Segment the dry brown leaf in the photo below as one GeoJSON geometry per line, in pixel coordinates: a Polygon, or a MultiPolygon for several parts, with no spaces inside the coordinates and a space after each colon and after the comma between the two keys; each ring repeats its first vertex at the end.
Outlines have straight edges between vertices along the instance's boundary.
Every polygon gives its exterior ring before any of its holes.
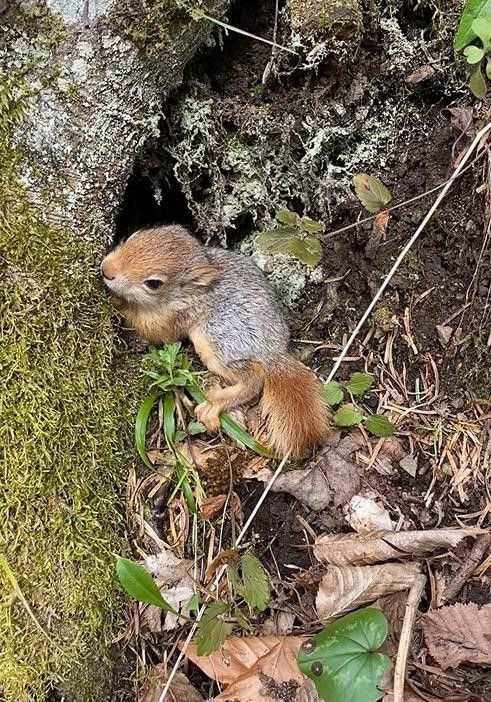
{"type": "Polygon", "coordinates": [[[304,677],[299,669],[296,659],[299,648],[303,640],[301,637],[285,637],[277,641],[276,645],[265,655],[258,659],[255,665],[233,682],[226,690],[216,697],[214,702],[276,702],[280,699],[285,699],[285,691],[288,690],[288,699],[294,700],[300,687],[304,681],[304,677]]]}
{"type": "Polygon", "coordinates": [[[221,494],[216,496],[205,499],[201,505],[201,511],[202,515],[205,520],[209,520],[213,516],[222,509],[227,499],[227,494],[221,494]]]}
{"type": "MultiPolygon", "coordinates": [[[[184,674],[177,672],[172,681],[169,692],[166,694],[164,702],[203,702],[203,698],[195,688],[191,684],[184,674]]],[[[160,664],[155,666],[149,671],[148,676],[140,697],[140,702],[159,702],[161,694],[168,677],[165,664],[160,664]]]]}
{"type": "Polygon", "coordinates": [[[418,68],[405,78],[406,83],[412,84],[416,84],[428,79],[428,78],[434,76],[435,70],[431,65],[427,64],[418,68]]]}
{"type": "Polygon", "coordinates": [[[262,626],[261,630],[262,636],[283,636],[291,634],[296,616],[295,614],[287,611],[279,611],[267,619],[262,626]]]}
{"type": "Polygon", "coordinates": [[[383,653],[392,658],[396,655],[398,650],[403,621],[405,613],[408,594],[404,591],[400,591],[380,598],[372,605],[383,611],[388,621],[388,632],[387,637],[380,650],[383,653]]]}
{"type": "Polygon", "coordinates": [[[463,133],[469,138],[473,139],[477,133],[474,120],[475,120],[474,109],[473,107],[453,107],[447,109],[451,116],[451,125],[459,137],[463,133]]]}
{"type": "Polygon", "coordinates": [[[321,702],[316,690],[314,683],[310,680],[306,679],[302,685],[297,691],[297,693],[294,702],[321,702]]]}
{"type": "Polygon", "coordinates": [[[314,556],[317,560],[340,566],[372,564],[406,556],[427,554],[442,548],[450,549],[455,547],[465,538],[469,536],[476,536],[487,531],[477,528],[447,528],[424,531],[412,531],[398,532],[384,531],[367,534],[343,534],[325,535],[318,537],[313,547],[314,556]]]}
{"type": "Polygon", "coordinates": [[[410,588],[419,572],[418,564],[385,564],[374,566],[352,567],[330,566],[320,582],[316,598],[316,609],[319,619],[326,623],[331,620],[366,604],[374,602],[379,597],[410,588]]]}
{"type": "Polygon", "coordinates": [[[186,650],[186,656],[210,678],[224,684],[229,685],[242,675],[246,674],[260,661],[281,645],[279,652],[279,663],[286,655],[286,649],[297,652],[304,638],[300,637],[269,636],[265,637],[244,637],[230,636],[219,650],[208,656],[198,656],[195,643],[191,643],[186,650]]]}
{"type": "Polygon", "coordinates": [[[433,658],[445,669],[450,667],[454,668],[464,661],[477,664],[491,665],[491,603],[480,608],[476,603],[464,604],[459,603],[454,605],[446,606],[423,616],[423,630],[426,643],[433,658]]]}
{"type": "Polygon", "coordinates": [[[375,217],[373,225],[377,231],[381,234],[383,240],[385,241],[389,219],[389,212],[385,210],[378,213],[375,217]]]}
{"type": "MultiPolygon", "coordinates": [[[[272,488],[272,492],[287,492],[314,511],[321,511],[330,505],[339,506],[344,504],[361,488],[360,469],[354,463],[348,460],[336,449],[327,446],[315,458],[307,464],[307,468],[300,470],[292,470],[278,476],[272,488]]],[[[266,481],[272,476],[271,471],[261,471],[257,478],[266,481]]]]}

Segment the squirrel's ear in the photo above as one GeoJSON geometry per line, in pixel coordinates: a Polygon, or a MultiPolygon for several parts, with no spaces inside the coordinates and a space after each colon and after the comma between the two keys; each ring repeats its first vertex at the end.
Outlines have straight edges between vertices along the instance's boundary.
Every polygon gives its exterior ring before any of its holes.
{"type": "Polygon", "coordinates": [[[218,276],[220,269],[218,266],[207,264],[203,264],[192,268],[187,272],[185,277],[186,281],[200,287],[205,287],[211,284],[218,276]]]}

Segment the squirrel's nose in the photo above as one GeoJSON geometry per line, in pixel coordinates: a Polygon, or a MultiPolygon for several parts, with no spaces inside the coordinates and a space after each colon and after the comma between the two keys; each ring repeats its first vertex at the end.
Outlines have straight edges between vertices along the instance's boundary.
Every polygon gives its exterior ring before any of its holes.
{"type": "Polygon", "coordinates": [[[116,276],[114,275],[110,275],[109,271],[104,267],[104,263],[103,263],[100,268],[101,273],[103,278],[106,280],[110,281],[114,280],[116,276]]]}

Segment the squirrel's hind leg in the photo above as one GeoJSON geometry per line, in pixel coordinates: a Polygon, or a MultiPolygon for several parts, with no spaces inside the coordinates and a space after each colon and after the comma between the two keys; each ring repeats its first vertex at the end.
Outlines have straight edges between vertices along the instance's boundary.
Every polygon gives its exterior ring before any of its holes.
{"type": "Polygon", "coordinates": [[[224,388],[213,389],[208,392],[208,399],[196,407],[195,412],[197,419],[202,422],[208,431],[216,431],[220,425],[219,415],[225,411],[248,403],[258,398],[262,391],[264,383],[264,370],[261,364],[253,361],[243,361],[227,368],[227,379],[235,380],[234,384],[224,388]]]}

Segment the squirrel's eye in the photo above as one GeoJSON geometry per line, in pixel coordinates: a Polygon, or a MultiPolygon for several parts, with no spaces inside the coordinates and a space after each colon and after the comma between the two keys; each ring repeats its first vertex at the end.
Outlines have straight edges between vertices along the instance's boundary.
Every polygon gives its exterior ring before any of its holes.
{"type": "Polygon", "coordinates": [[[152,290],[156,290],[162,286],[163,285],[163,281],[158,279],[149,279],[145,281],[144,282],[145,285],[152,290]]]}

